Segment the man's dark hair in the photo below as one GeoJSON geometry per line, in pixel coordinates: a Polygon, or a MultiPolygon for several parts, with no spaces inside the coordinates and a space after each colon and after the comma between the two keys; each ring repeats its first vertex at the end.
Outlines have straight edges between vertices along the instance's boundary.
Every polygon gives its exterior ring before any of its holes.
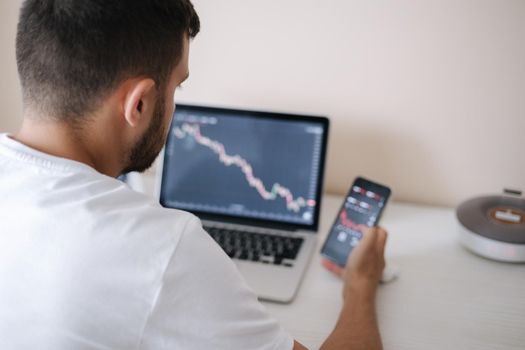
{"type": "Polygon", "coordinates": [[[18,70],[22,86],[24,103],[29,104],[39,112],[73,124],[82,123],[82,117],[95,110],[105,95],[126,79],[141,76],[152,78],[156,83],[159,91],[163,91],[173,69],[179,63],[183,50],[184,34],[192,38],[199,32],[200,26],[199,18],[189,0],[26,0],[21,7],[16,40],[16,54],[18,70]]]}

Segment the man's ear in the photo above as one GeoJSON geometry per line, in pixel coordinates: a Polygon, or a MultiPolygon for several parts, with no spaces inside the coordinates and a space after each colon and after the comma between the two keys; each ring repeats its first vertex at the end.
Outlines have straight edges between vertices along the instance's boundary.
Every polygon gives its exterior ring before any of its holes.
{"type": "Polygon", "coordinates": [[[154,110],[156,99],[156,89],[154,80],[145,77],[144,79],[134,80],[130,82],[125,96],[124,107],[124,116],[125,120],[129,126],[134,127],[140,124],[146,118],[148,121],[154,110]]]}

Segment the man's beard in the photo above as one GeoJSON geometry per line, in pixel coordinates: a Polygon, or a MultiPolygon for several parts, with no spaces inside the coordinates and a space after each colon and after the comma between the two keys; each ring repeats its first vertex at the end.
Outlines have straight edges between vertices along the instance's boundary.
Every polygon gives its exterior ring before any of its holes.
{"type": "Polygon", "coordinates": [[[142,172],[148,169],[153,163],[162,149],[164,142],[165,128],[163,125],[165,110],[164,96],[159,96],[156,102],[151,122],[149,126],[140,139],[131,149],[127,156],[127,162],[122,174],[134,171],[142,172]]]}

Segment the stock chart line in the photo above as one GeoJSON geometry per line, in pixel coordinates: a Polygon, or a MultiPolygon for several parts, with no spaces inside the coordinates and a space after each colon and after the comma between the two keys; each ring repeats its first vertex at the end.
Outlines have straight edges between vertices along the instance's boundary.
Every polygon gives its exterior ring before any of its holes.
{"type": "Polygon", "coordinates": [[[255,189],[264,200],[275,200],[278,196],[285,199],[287,209],[292,211],[297,212],[303,207],[307,206],[312,207],[317,203],[312,199],[307,200],[302,197],[294,198],[290,190],[278,183],[274,183],[269,191],[266,188],[261,179],[254,176],[252,166],[243,158],[239,155],[228,155],[223,144],[217,141],[211,139],[201,134],[200,127],[198,124],[193,124],[184,123],[179,127],[174,128],[174,134],[178,139],[182,139],[188,136],[192,136],[197,143],[210,149],[219,156],[220,162],[227,166],[234,165],[238,167],[245,176],[249,185],[255,189]]]}
{"type": "Polygon", "coordinates": [[[348,218],[346,210],[342,210],[339,218],[341,222],[342,225],[350,229],[356,230],[360,230],[359,226],[361,225],[355,223],[349,218],[348,218]]]}

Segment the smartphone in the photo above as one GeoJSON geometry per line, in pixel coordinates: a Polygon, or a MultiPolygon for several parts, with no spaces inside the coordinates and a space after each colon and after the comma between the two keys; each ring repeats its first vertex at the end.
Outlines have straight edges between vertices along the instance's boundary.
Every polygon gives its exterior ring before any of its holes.
{"type": "Polygon", "coordinates": [[[346,265],[347,259],[352,250],[358,243],[362,236],[361,232],[357,229],[358,225],[376,226],[391,194],[391,190],[385,186],[371,181],[361,177],[357,177],[352,185],[323,245],[321,252],[322,256],[342,267],[346,265]]]}

